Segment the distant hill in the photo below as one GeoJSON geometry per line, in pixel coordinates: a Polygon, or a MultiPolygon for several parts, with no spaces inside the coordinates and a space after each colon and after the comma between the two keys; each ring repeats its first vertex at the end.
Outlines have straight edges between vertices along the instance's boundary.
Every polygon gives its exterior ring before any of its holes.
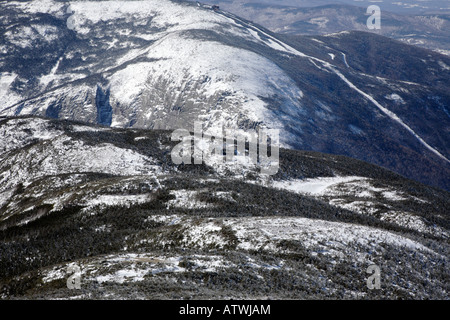
{"type": "MultiPolygon", "coordinates": [[[[446,54],[450,54],[450,40],[448,33],[450,26],[450,7],[446,10],[433,10],[429,13],[411,12],[407,9],[394,13],[388,10],[395,9],[396,5],[388,6],[384,3],[370,3],[379,5],[382,10],[382,28],[378,30],[369,30],[366,25],[368,16],[366,12],[367,7],[361,2],[356,6],[345,4],[329,4],[323,5],[320,1],[312,3],[299,1],[297,6],[293,2],[291,6],[280,5],[287,2],[260,1],[245,2],[241,1],[218,1],[213,0],[204,2],[219,4],[222,8],[261,25],[275,32],[302,35],[319,35],[354,30],[371,32],[389,37],[410,44],[440,52],[446,54]]],[[[418,5],[424,5],[421,1],[418,5]]],[[[442,7],[446,7],[443,2],[442,7]]]]}

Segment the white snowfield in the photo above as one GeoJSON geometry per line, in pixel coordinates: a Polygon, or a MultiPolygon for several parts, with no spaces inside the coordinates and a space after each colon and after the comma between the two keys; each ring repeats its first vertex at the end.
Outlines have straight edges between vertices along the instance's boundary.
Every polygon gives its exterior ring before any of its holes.
{"type": "Polygon", "coordinates": [[[15,154],[4,161],[3,165],[7,166],[11,165],[10,169],[4,172],[0,180],[0,184],[2,184],[2,190],[22,182],[25,186],[28,182],[43,176],[77,172],[95,172],[125,175],[150,175],[160,171],[159,167],[151,164],[151,159],[148,158],[131,150],[121,149],[110,144],[105,144],[97,146],[87,146],[78,141],[73,141],[69,138],[63,137],[46,142],[49,144],[48,152],[44,157],[35,147],[31,147],[28,152],[15,154]],[[72,144],[68,148],[65,143],[72,144]]]}
{"type": "Polygon", "coordinates": [[[0,141],[0,168],[2,173],[0,177],[0,192],[8,190],[21,183],[26,186],[40,177],[63,174],[89,172],[106,173],[125,176],[140,175],[147,175],[154,176],[161,172],[161,168],[154,164],[154,160],[130,149],[120,148],[111,144],[87,145],[79,140],[73,140],[58,129],[54,129],[49,125],[50,121],[39,119],[13,119],[8,121],[8,125],[2,126],[0,134],[5,138],[0,141]],[[40,142],[27,149],[11,154],[10,151],[25,145],[36,138],[40,142]],[[26,131],[11,129],[11,126],[23,126],[26,131]],[[42,152],[41,148],[45,148],[46,152],[42,152]]]}
{"type": "Polygon", "coordinates": [[[337,176],[335,177],[325,177],[301,180],[273,181],[270,186],[277,189],[285,190],[300,194],[308,195],[323,199],[332,205],[361,214],[372,215],[377,212],[381,220],[387,221],[405,227],[422,232],[440,236],[445,238],[449,238],[448,232],[440,227],[432,225],[428,225],[418,216],[413,213],[404,211],[389,210],[385,212],[378,212],[377,205],[377,199],[381,198],[386,201],[403,201],[407,200],[419,203],[426,203],[426,201],[391,188],[384,188],[374,187],[370,178],[354,176],[337,176]],[[347,200],[349,196],[354,199],[347,200]]]}
{"type": "Polygon", "coordinates": [[[350,255],[356,255],[355,248],[351,246],[351,242],[355,242],[366,248],[371,247],[375,249],[380,249],[380,244],[387,244],[417,250],[430,252],[430,250],[421,244],[404,237],[382,230],[369,227],[352,224],[304,218],[262,218],[228,219],[223,224],[228,225],[235,231],[239,241],[239,248],[250,250],[277,250],[276,241],[285,240],[298,240],[306,249],[315,249],[316,251],[339,256],[343,253],[350,255]]]}
{"type": "MultiPolygon", "coordinates": [[[[143,203],[147,202],[151,200],[151,196],[146,194],[142,195],[100,195],[90,199],[86,200],[85,205],[87,205],[87,208],[91,207],[100,206],[116,206],[118,205],[128,207],[131,205],[136,204],[143,203]]],[[[85,208],[86,212],[88,210],[85,208]]]]}
{"type": "MultiPolygon", "coordinates": [[[[433,251],[421,244],[406,237],[384,230],[355,224],[296,217],[252,217],[230,218],[208,218],[200,221],[187,217],[179,217],[171,222],[183,227],[183,239],[179,242],[186,247],[209,248],[223,248],[230,244],[230,240],[223,232],[223,227],[230,228],[235,235],[237,248],[241,250],[276,252],[280,250],[279,245],[282,240],[297,241],[298,245],[316,254],[319,253],[328,254],[339,259],[350,258],[360,261],[365,261],[370,258],[369,251],[378,251],[382,252],[385,250],[383,246],[387,245],[414,250],[439,256],[433,251]],[[361,247],[360,252],[355,244],[361,247]]],[[[164,243],[164,239],[160,239],[161,243],[164,243]]]]}
{"type": "Polygon", "coordinates": [[[33,120],[10,119],[0,127],[0,156],[13,150],[19,149],[30,143],[34,139],[50,140],[55,138],[62,134],[62,131],[54,128],[50,128],[47,120],[37,118],[33,120]]]}
{"type": "Polygon", "coordinates": [[[334,177],[322,177],[310,179],[298,180],[272,181],[271,186],[278,189],[286,190],[301,194],[307,194],[315,196],[335,196],[351,194],[358,197],[365,197],[372,198],[376,193],[380,193],[386,200],[401,201],[411,199],[415,201],[421,202],[425,201],[420,199],[403,194],[395,189],[387,188],[377,188],[372,185],[372,179],[364,177],[354,176],[336,176],[334,177]]]}
{"type": "MultiPolygon", "coordinates": [[[[186,272],[188,269],[184,267],[180,264],[184,259],[188,259],[192,269],[206,273],[219,271],[238,266],[225,257],[220,255],[205,255],[197,254],[186,257],[182,256],[168,256],[156,255],[149,253],[142,253],[124,252],[124,253],[95,258],[88,261],[81,261],[62,266],[60,265],[43,270],[42,275],[42,281],[46,283],[67,278],[67,267],[74,265],[79,266],[81,272],[80,276],[84,283],[90,281],[100,284],[111,282],[122,284],[126,282],[136,282],[143,281],[146,277],[150,277],[162,273],[167,277],[170,273],[186,272]]],[[[279,264],[273,265],[266,263],[262,264],[257,262],[250,257],[246,257],[246,266],[256,269],[279,269],[284,265],[282,260],[279,264]]],[[[173,281],[177,281],[174,277],[173,281]]]]}
{"type": "Polygon", "coordinates": [[[316,195],[325,195],[329,191],[330,187],[346,182],[357,180],[364,180],[365,178],[353,176],[349,176],[345,177],[329,177],[310,179],[301,180],[281,181],[273,181],[273,187],[298,193],[302,193],[316,195]]]}
{"type": "MultiPolygon", "coordinates": [[[[148,71],[147,76],[143,76],[141,86],[146,82],[149,89],[155,87],[162,78],[171,79],[167,85],[170,92],[175,89],[185,87],[189,81],[201,81],[207,74],[208,80],[197,89],[202,101],[221,92],[233,92],[230,103],[238,103],[243,105],[241,112],[245,112],[251,120],[256,121],[267,118],[265,107],[266,103],[259,97],[270,97],[277,94],[285,98],[287,102],[298,106],[303,94],[293,81],[282,70],[269,60],[252,52],[210,41],[200,41],[186,38],[181,34],[176,33],[164,37],[151,46],[147,56],[159,61],[145,64],[148,71]]],[[[130,66],[130,73],[127,69],[112,77],[112,85],[113,91],[123,90],[121,96],[127,92],[132,92],[132,83],[125,85],[134,75],[130,66]]],[[[212,111],[211,119],[204,119],[205,123],[213,120],[218,125],[223,124],[229,126],[233,124],[233,115],[228,113],[224,114],[224,110],[217,109],[212,111]]],[[[268,127],[281,127],[280,123],[268,123],[268,127]]],[[[124,96],[130,99],[130,94],[124,96]]]]}
{"type": "Polygon", "coordinates": [[[1,105],[0,106],[0,110],[2,110],[4,106],[8,106],[13,105],[17,103],[22,99],[21,96],[14,92],[10,89],[10,86],[17,77],[17,75],[13,73],[6,73],[6,72],[0,74],[0,97],[2,97],[1,105]]]}

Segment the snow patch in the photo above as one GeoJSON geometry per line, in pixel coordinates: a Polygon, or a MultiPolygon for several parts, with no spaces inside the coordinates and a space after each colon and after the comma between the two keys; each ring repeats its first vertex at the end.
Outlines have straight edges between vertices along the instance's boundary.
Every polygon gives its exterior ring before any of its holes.
{"type": "Polygon", "coordinates": [[[196,198],[199,192],[200,191],[186,190],[172,190],[169,192],[177,198],[172,200],[167,201],[167,208],[169,209],[172,207],[184,208],[189,209],[201,209],[208,208],[212,207],[212,204],[207,203],[197,200],[196,198]]]}
{"type": "Polygon", "coordinates": [[[273,187],[279,189],[286,190],[298,193],[310,194],[315,195],[325,195],[327,191],[330,187],[338,184],[355,180],[360,180],[365,178],[354,176],[348,177],[329,177],[310,179],[300,180],[278,181],[273,181],[273,187]]]}
{"type": "Polygon", "coordinates": [[[364,253],[353,252],[354,248],[353,242],[358,243],[368,249],[380,248],[381,244],[389,244],[394,246],[403,247],[424,252],[433,252],[428,248],[419,243],[404,237],[382,230],[360,225],[303,218],[253,218],[228,219],[222,223],[233,229],[239,241],[238,248],[245,250],[259,250],[278,251],[277,243],[282,240],[298,240],[305,248],[336,256],[349,255],[354,255],[358,259],[363,258],[364,253]]]}

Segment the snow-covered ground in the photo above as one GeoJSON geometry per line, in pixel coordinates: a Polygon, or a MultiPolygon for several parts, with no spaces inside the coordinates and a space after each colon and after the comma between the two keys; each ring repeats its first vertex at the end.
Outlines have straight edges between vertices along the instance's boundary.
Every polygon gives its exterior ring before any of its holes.
{"type": "Polygon", "coordinates": [[[8,121],[8,125],[0,126],[0,134],[5,138],[0,141],[0,159],[2,159],[1,168],[10,168],[7,170],[3,170],[0,179],[0,191],[8,190],[22,182],[25,186],[40,177],[70,173],[95,172],[125,175],[155,175],[161,172],[160,167],[154,164],[154,160],[130,149],[124,149],[108,143],[93,145],[88,145],[79,140],[74,140],[63,133],[62,129],[56,129],[51,125],[49,120],[37,119],[14,119],[8,121]],[[8,153],[12,150],[17,149],[35,140],[40,141],[28,149],[12,154],[8,153]],[[24,130],[12,130],[11,126],[22,126],[24,130]],[[43,147],[47,152],[42,152],[43,147]]]}
{"type": "Polygon", "coordinates": [[[357,180],[363,180],[366,178],[358,177],[329,177],[310,179],[301,180],[279,181],[273,181],[273,187],[298,193],[310,194],[315,195],[324,195],[328,193],[331,187],[342,183],[357,180]]]}
{"type": "Polygon", "coordinates": [[[389,208],[388,202],[409,201],[420,203],[426,203],[426,201],[391,188],[387,188],[375,187],[372,180],[368,178],[355,176],[340,176],[336,177],[328,177],[300,180],[273,181],[271,185],[275,188],[289,191],[300,194],[309,195],[328,201],[329,204],[361,214],[373,215],[377,214],[381,220],[390,222],[404,227],[423,232],[448,238],[449,234],[443,229],[429,223],[425,223],[421,217],[412,212],[400,211],[389,208]],[[383,198],[383,206],[387,209],[380,211],[378,205],[383,198]]]}
{"type": "Polygon", "coordinates": [[[237,249],[246,251],[250,250],[276,252],[280,250],[279,244],[284,240],[291,241],[297,241],[301,247],[316,254],[320,253],[327,254],[340,259],[347,257],[361,261],[365,259],[370,259],[370,251],[384,252],[383,245],[390,245],[401,248],[406,248],[424,253],[437,254],[420,243],[403,236],[384,230],[355,224],[296,217],[253,217],[231,218],[210,218],[197,221],[187,217],[180,217],[173,220],[171,225],[175,224],[181,227],[183,236],[178,245],[190,248],[225,248],[231,245],[236,245],[237,249]],[[230,239],[230,232],[236,237],[230,239]],[[357,248],[355,244],[361,248],[357,248]]]}
{"type": "MultiPolygon", "coordinates": [[[[418,243],[404,237],[382,230],[358,225],[303,218],[289,218],[256,218],[234,219],[228,219],[223,223],[229,226],[235,231],[239,241],[238,247],[247,250],[267,250],[272,251],[277,250],[277,241],[284,240],[298,240],[306,248],[333,255],[341,255],[343,252],[351,255],[356,254],[354,246],[350,246],[352,242],[356,242],[366,248],[380,249],[380,244],[386,244],[424,251],[429,251],[429,249],[418,243]]],[[[363,256],[368,253],[364,251],[363,256]]]]}
{"type": "Polygon", "coordinates": [[[43,144],[47,151],[44,156],[39,149],[43,145],[37,145],[30,148],[26,153],[18,153],[6,158],[2,166],[11,166],[10,169],[4,172],[1,177],[0,182],[2,186],[0,190],[4,190],[20,183],[27,185],[32,181],[42,176],[79,172],[95,172],[117,174],[125,176],[130,175],[155,175],[161,171],[159,166],[152,164],[153,160],[142,155],[132,150],[119,148],[111,144],[106,144],[94,146],[85,145],[80,141],[73,141],[68,136],[45,141],[43,144]]]}
{"type": "MultiPolygon", "coordinates": [[[[60,265],[55,267],[43,270],[42,275],[43,284],[58,280],[67,279],[70,274],[67,270],[71,266],[78,266],[81,272],[80,277],[83,282],[91,281],[101,284],[109,282],[122,284],[125,282],[136,282],[143,281],[145,278],[160,274],[168,275],[170,273],[176,273],[188,271],[187,267],[182,264],[183,261],[188,261],[190,269],[207,273],[236,267],[237,266],[221,255],[207,255],[197,254],[186,256],[164,256],[147,253],[121,253],[123,254],[110,255],[85,261],[76,262],[64,266],[60,265]]],[[[244,266],[256,269],[280,269],[283,265],[283,261],[276,265],[258,263],[250,257],[248,257],[244,266]]]]}
{"type": "Polygon", "coordinates": [[[151,196],[147,194],[142,195],[99,195],[92,199],[87,200],[85,204],[89,207],[93,207],[101,205],[102,206],[118,206],[116,205],[125,206],[129,206],[133,204],[145,203],[151,200],[151,196]]]}
{"type": "Polygon", "coordinates": [[[19,149],[28,144],[35,139],[42,140],[50,140],[56,138],[64,132],[49,125],[49,121],[37,118],[31,121],[22,119],[10,119],[0,127],[0,135],[3,139],[0,139],[0,155],[16,149],[19,149]]]}
{"type": "Polygon", "coordinates": [[[190,209],[200,209],[205,208],[212,207],[212,205],[208,203],[200,201],[196,198],[199,192],[198,190],[172,190],[170,193],[175,196],[175,199],[167,201],[167,207],[169,208],[174,207],[190,209]]]}

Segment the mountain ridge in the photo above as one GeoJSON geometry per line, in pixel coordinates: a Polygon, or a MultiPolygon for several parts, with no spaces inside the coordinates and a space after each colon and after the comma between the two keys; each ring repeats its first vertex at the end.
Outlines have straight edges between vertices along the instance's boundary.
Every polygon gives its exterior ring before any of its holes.
{"type": "Polygon", "coordinates": [[[310,3],[307,7],[303,4],[296,6],[294,4],[290,6],[272,3],[264,3],[256,1],[245,3],[238,1],[219,1],[208,1],[206,2],[219,5],[226,10],[256,22],[277,33],[303,35],[321,35],[351,30],[358,31],[365,31],[386,36],[406,43],[425,48],[449,55],[449,43],[445,31],[448,27],[449,21],[449,11],[443,10],[434,12],[410,13],[392,12],[387,8],[385,3],[379,5],[382,17],[382,28],[378,30],[369,30],[366,24],[368,16],[366,11],[369,4],[365,7],[361,4],[357,6],[351,4],[339,3],[332,4],[310,3]]]}
{"type": "Polygon", "coordinates": [[[66,3],[37,7],[31,2],[26,5],[6,4],[4,22],[15,18],[6,12],[24,12],[34,23],[19,21],[6,31],[2,48],[8,48],[10,54],[0,56],[4,101],[0,111],[2,115],[34,114],[92,122],[101,122],[113,126],[164,129],[192,128],[195,121],[202,121],[206,128],[254,129],[257,125],[281,130],[282,145],[293,148],[344,154],[385,166],[410,177],[448,189],[448,112],[445,107],[450,99],[445,84],[450,75],[446,68],[450,63],[446,57],[394,43],[372,35],[340,33],[327,38],[302,38],[292,41],[228,13],[192,3],[164,1],[164,5],[148,0],[141,9],[141,2],[71,2],[70,14],[66,3]],[[400,49],[411,57],[411,63],[423,65],[419,68],[404,68],[406,78],[415,72],[418,83],[398,82],[396,73],[371,75],[355,45],[346,55],[344,48],[335,42],[347,43],[353,36],[361,43],[367,38],[374,44],[368,52],[382,65],[391,65],[393,70],[398,69],[396,49],[400,49]],[[373,49],[385,41],[386,55],[373,49]],[[47,54],[40,57],[33,57],[37,47],[47,54]],[[72,30],[67,27],[67,18],[76,21],[72,30]],[[410,171],[411,163],[418,168],[415,173],[410,171]],[[358,59],[359,66],[354,65],[353,56],[358,59]],[[423,119],[423,110],[427,110],[427,119],[423,119]]]}
{"type": "Polygon", "coordinates": [[[28,116],[0,120],[0,165],[0,267],[0,296],[4,299],[155,299],[216,298],[329,299],[394,299],[445,298],[448,273],[448,243],[450,226],[448,212],[449,193],[405,178],[386,169],[347,157],[311,152],[280,149],[280,171],[268,179],[254,167],[245,165],[238,170],[234,166],[220,167],[214,162],[201,165],[175,165],[170,159],[170,153],[175,143],[170,140],[170,131],[106,127],[79,122],[28,116]],[[383,290],[375,291],[366,288],[366,267],[374,263],[382,267],[383,290]],[[70,290],[67,286],[70,265],[81,269],[81,290],[70,290]]]}

